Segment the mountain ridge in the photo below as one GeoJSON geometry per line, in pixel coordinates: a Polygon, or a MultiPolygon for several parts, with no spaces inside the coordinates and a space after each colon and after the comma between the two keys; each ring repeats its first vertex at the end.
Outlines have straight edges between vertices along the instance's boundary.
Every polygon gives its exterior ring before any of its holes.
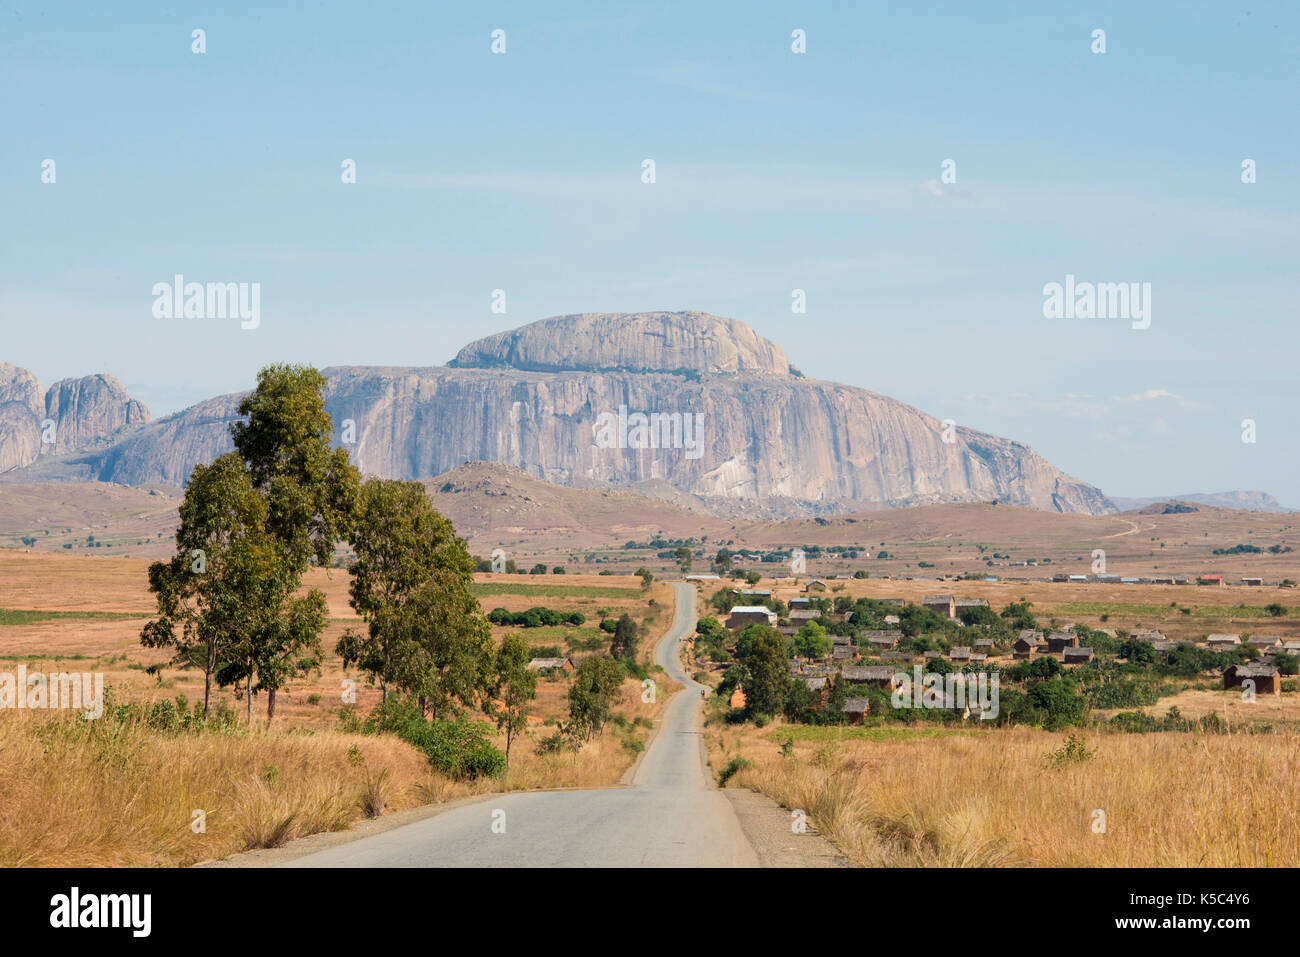
{"type": "MultiPolygon", "coordinates": [[[[424,480],[476,459],[512,465],[556,485],[631,489],[722,515],[811,515],[944,502],[994,501],[1051,511],[1105,514],[1116,509],[1098,489],[1058,470],[1025,444],[945,422],[891,398],[864,389],[794,375],[783,351],[741,322],[696,312],[562,315],[467,344],[450,366],[326,367],[326,403],[339,434],[363,473],[424,480]],[[624,429],[615,448],[592,441],[599,417],[650,418],[650,430],[624,429]],[[673,444],[672,417],[693,416],[702,427],[699,449],[673,444]],[[639,444],[647,433],[656,444],[639,444]]],[[[193,466],[230,450],[228,430],[242,392],[211,398],[163,419],[126,430],[110,443],[37,462],[26,480],[114,481],[132,485],[183,483],[193,466]]]]}

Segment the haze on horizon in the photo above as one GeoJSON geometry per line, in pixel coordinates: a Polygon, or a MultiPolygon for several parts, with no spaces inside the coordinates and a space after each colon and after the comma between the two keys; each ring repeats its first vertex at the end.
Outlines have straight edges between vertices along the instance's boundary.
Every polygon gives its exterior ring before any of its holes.
{"type": "Polygon", "coordinates": [[[267,9],[241,4],[57,10],[20,2],[0,8],[0,96],[9,134],[1,156],[0,359],[32,370],[46,386],[61,378],[111,371],[159,417],[213,395],[249,388],[259,367],[275,360],[328,365],[440,365],[478,337],[562,313],[695,309],[742,320],[781,346],[806,375],[871,389],[960,424],[1024,442],[1065,471],[1118,497],[1257,488],[1300,506],[1299,432],[1290,357],[1297,354],[1297,129],[1293,91],[1300,86],[1296,10],[1286,4],[1092,4],[1085,10],[974,11],[957,2],[856,11],[833,4],[748,4],[743,17],[675,2],[621,14],[591,3],[561,15],[521,4],[435,14],[419,3],[365,7],[331,2],[267,9]],[[261,283],[261,324],[153,318],[151,287],[180,273],[189,280],[261,283]],[[1152,322],[1043,318],[1043,286],[1065,280],[1151,283],[1152,322]],[[506,54],[490,52],[492,30],[506,30],[506,54]],[[357,183],[341,183],[342,160],[356,160],[357,183]],[[40,182],[44,159],[57,161],[57,183],[40,182]],[[807,313],[791,313],[792,290],[806,291],[807,313]],[[1095,28],[1106,29],[1106,54],[1090,52],[1095,28]],[[206,30],[206,53],[191,52],[192,29],[206,30]],[[806,30],[807,53],[791,52],[793,29],[806,30]],[[1257,442],[1241,442],[1244,418],[1257,421],[1257,442]],[[1241,182],[1242,160],[1257,163],[1257,182],[1241,182]],[[491,311],[494,289],[506,290],[506,314],[491,311]],[[642,183],[642,160],[655,160],[656,182],[642,183]],[[956,183],[941,182],[944,160],[955,161],[956,183]]]}

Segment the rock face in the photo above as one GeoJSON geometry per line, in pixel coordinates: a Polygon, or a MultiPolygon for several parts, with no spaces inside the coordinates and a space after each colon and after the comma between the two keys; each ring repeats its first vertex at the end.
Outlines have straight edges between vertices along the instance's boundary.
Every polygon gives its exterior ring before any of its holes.
{"type": "MultiPolygon", "coordinates": [[[[346,428],[356,441],[347,447],[363,473],[423,480],[476,460],[504,463],[561,486],[629,488],[681,504],[695,503],[719,514],[789,516],[886,506],[989,500],[1061,512],[1106,513],[1116,509],[1097,489],[1064,474],[1023,444],[943,423],[903,403],[865,390],[792,375],[783,351],[741,323],[700,313],[561,316],[476,342],[462,349],[453,368],[336,367],[327,370],[326,402],[341,442],[346,428]],[[660,417],[641,424],[636,414],[660,417]]],[[[62,458],[45,476],[139,484],[181,484],[193,466],[231,449],[228,433],[240,395],[218,397],[132,432],[104,448],[62,458]]]]}
{"type": "Polygon", "coordinates": [[[99,374],[77,379],[64,379],[51,387],[45,397],[45,414],[56,426],[56,439],[52,453],[58,454],[83,448],[100,438],[113,434],[124,427],[145,424],[149,421],[148,411],[140,401],[131,398],[120,381],[113,375],[99,374]]]}
{"type": "Polygon", "coordinates": [[[481,339],[463,348],[449,365],[454,368],[511,368],[528,371],[612,371],[631,372],[693,370],[705,373],[759,372],[786,375],[790,367],[783,350],[740,321],[697,312],[633,314],[577,314],[542,320],[520,328],[481,339]]]}
{"type": "Polygon", "coordinates": [[[0,363],[0,473],[30,466],[42,456],[56,456],[84,449],[125,429],[143,425],[149,421],[148,411],[142,403],[131,398],[116,376],[101,374],[59,381],[42,396],[40,382],[28,371],[7,363],[0,363]]]}

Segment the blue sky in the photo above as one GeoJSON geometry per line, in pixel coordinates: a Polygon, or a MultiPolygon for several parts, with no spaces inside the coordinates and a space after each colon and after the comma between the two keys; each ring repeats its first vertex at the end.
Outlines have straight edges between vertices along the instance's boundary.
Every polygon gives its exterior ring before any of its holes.
{"type": "Polygon", "coordinates": [[[110,370],[158,415],[250,385],[259,366],[279,360],[325,364],[438,365],[476,337],[565,312],[699,309],[742,319],[782,345],[804,373],[892,395],[939,417],[1027,442],[1063,469],[1118,496],[1260,488],[1300,507],[1296,302],[1300,300],[1299,7],[1284,3],[971,3],[521,4],[171,4],[89,5],[0,2],[0,358],[31,369],[44,381],[110,370]],[[261,282],[262,325],[153,318],[151,288],[179,272],[191,280],[261,282]],[[1070,273],[1085,281],[1152,283],[1152,324],[1143,331],[1122,320],[1046,320],[1041,289],[1070,273]],[[808,313],[791,314],[792,289],[806,290],[808,313]],[[344,158],[357,161],[357,184],[339,182],[344,158]],[[956,161],[957,183],[940,184],[941,162],[956,161]],[[191,53],[192,29],[205,29],[207,53],[191,53]],[[1242,419],[1256,419],[1257,442],[1241,442],[1242,419]],[[791,53],[793,29],[806,30],[807,53],[791,53]],[[1245,158],[1257,161],[1257,183],[1240,182],[1245,158]],[[507,291],[506,315],[489,310],[496,288],[507,291]],[[56,160],[57,183],[40,182],[44,159],[56,160]],[[506,54],[490,53],[495,28],[506,30],[506,54]],[[657,182],[640,182],[644,158],[655,159],[657,182]],[[1090,52],[1095,28],[1106,30],[1106,54],[1090,52]]]}

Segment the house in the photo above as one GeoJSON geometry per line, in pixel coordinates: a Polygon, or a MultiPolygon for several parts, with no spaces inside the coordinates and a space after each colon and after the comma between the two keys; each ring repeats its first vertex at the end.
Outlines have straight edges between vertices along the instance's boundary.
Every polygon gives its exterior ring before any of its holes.
{"type": "Polygon", "coordinates": [[[988,608],[989,604],[987,600],[982,598],[959,598],[955,600],[955,615],[959,617],[963,611],[981,608],[988,608]]]}
{"type": "Polygon", "coordinates": [[[974,663],[987,661],[988,654],[982,653],[972,652],[969,657],[970,662],[974,663]]]}
{"type": "Polygon", "coordinates": [[[836,635],[832,635],[832,641],[834,645],[853,645],[852,636],[835,634],[836,635]]]}
{"type": "Polygon", "coordinates": [[[1177,648],[1181,643],[1167,640],[1160,640],[1158,641],[1152,641],[1149,643],[1153,651],[1163,653],[1167,653],[1177,648]]]}
{"type": "Polygon", "coordinates": [[[1218,574],[1209,574],[1207,575],[1202,575],[1197,578],[1197,584],[1202,585],[1221,586],[1224,584],[1222,575],[1218,574]]]}
{"type": "Polygon", "coordinates": [[[922,606],[940,615],[949,619],[955,618],[955,598],[951,595],[932,595],[922,597],[922,606]]]}
{"type": "Polygon", "coordinates": [[[751,624],[775,625],[778,616],[765,606],[757,605],[751,606],[736,606],[731,609],[726,624],[727,629],[736,629],[745,627],[751,624]]]}
{"type": "Polygon", "coordinates": [[[1248,639],[1248,644],[1252,647],[1262,651],[1279,649],[1282,645],[1282,640],[1274,636],[1253,636],[1248,639]]]}
{"type": "Polygon", "coordinates": [[[895,681],[896,669],[890,666],[862,666],[846,665],[840,670],[845,681],[857,684],[870,684],[893,689],[895,681]]]}
{"type": "Polygon", "coordinates": [[[1047,639],[1048,649],[1049,653],[1059,653],[1063,651],[1067,648],[1078,648],[1078,637],[1072,632],[1060,631],[1049,634],[1047,639]]]}
{"type": "Polygon", "coordinates": [[[926,651],[923,656],[925,661],[935,660],[943,657],[942,652],[935,650],[933,651],[926,651]]]}
{"type": "Polygon", "coordinates": [[[845,698],[842,708],[843,712],[847,715],[850,724],[856,724],[861,723],[864,717],[869,712],[869,699],[862,697],[845,698]]]}
{"type": "Polygon", "coordinates": [[[1216,633],[1208,635],[1207,644],[1210,650],[1215,651],[1227,651],[1241,644],[1239,634],[1228,634],[1216,633]]]}
{"type": "Polygon", "coordinates": [[[903,636],[901,631],[883,630],[869,630],[863,632],[861,637],[865,638],[873,649],[886,649],[894,647],[903,636]]]}
{"type": "Polygon", "coordinates": [[[749,589],[742,589],[738,593],[750,598],[766,599],[770,599],[772,594],[770,590],[749,589]]]}
{"type": "Polygon", "coordinates": [[[811,691],[820,691],[827,688],[828,684],[828,678],[823,676],[800,676],[798,680],[801,680],[811,691]]]}
{"type": "Polygon", "coordinates": [[[1259,587],[1263,585],[1263,577],[1241,577],[1241,583],[1246,586],[1250,586],[1259,587]]]}
{"type": "Polygon", "coordinates": [[[540,671],[548,669],[559,669],[571,673],[575,671],[575,666],[571,659],[567,657],[561,657],[557,658],[532,658],[528,664],[528,668],[535,671],[540,671]]]}
{"type": "Polygon", "coordinates": [[[820,579],[813,578],[809,580],[804,586],[804,591],[809,592],[814,590],[825,591],[827,586],[825,582],[820,579]]]}
{"type": "Polygon", "coordinates": [[[1256,694],[1280,694],[1281,677],[1279,671],[1275,666],[1261,663],[1231,665],[1223,672],[1224,690],[1241,686],[1248,679],[1253,681],[1256,694]]]}
{"type": "Polygon", "coordinates": [[[1282,645],[1280,650],[1292,655],[1300,655],[1300,641],[1294,640],[1286,640],[1282,645]]]}
{"type": "Polygon", "coordinates": [[[732,693],[728,701],[729,707],[733,709],[744,708],[746,704],[746,698],[742,689],[737,687],[732,693]]]}
{"type": "Polygon", "coordinates": [[[684,581],[703,581],[718,580],[720,576],[716,574],[708,573],[700,573],[698,574],[691,574],[684,577],[684,581]]]}
{"type": "Polygon", "coordinates": [[[906,603],[903,598],[890,597],[892,598],[884,598],[874,599],[874,600],[899,607],[903,607],[906,603]]]}
{"type": "Polygon", "coordinates": [[[948,654],[949,659],[955,662],[969,662],[972,654],[971,648],[966,646],[959,646],[951,648],[948,654]]]}
{"type": "Polygon", "coordinates": [[[1065,664],[1078,664],[1085,663],[1092,660],[1094,656],[1094,649],[1086,647],[1067,647],[1063,649],[1064,661],[1065,664]]]}
{"type": "Polygon", "coordinates": [[[816,609],[807,608],[809,609],[797,609],[790,611],[788,616],[789,620],[801,622],[817,620],[818,618],[822,617],[823,613],[816,609]]]}
{"type": "Polygon", "coordinates": [[[1148,643],[1167,640],[1166,636],[1160,631],[1155,629],[1135,628],[1131,633],[1130,638],[1134,641],[1139,641],[1148,643]]]}
{"type": "Polygon", "coordinates": [[[793,597],[788,603],[790,610],[804,609],[808,609],[812,607],[811,603],[813,599],[806,597],[793,597]]]}
{"type": "Polygon", "coordinates": [[[1071,583],[1087,583],[1089,579],[1087,575],[1077,574],[1070,574],[1067,580],[1071,583]]]}
{"type": "Polygon", "coordinates": [[[1013,657],[1017,659],[1030,659],[1039,649],[1041,644],[1040,635],[1035,631],[1027,629],[1021,631],[1013,647],[1013,657]]]}
{"type": "Polygon", "coordinates": [[[779,633],[786,636],[793,636],[797,634],[800,629],[794,625],[782,625],[778,624],[776,627],[779,633]]]}
{"type": "Polygon", "coordinates": [[[899,616],[890,614],[883,617],[883,622],[888,625],[898,625],[902,622],[899,616]]]}
{"type": "Polygon", "coordinates": [[[980,638],[975,640],[973,647],[975,652],[980,652],[986,654],[992,653],[994,642],[992,638],[980,638]]]}
{"type": "Polygon", "coordinates": [[[852,660],[859,656],[860,651],[857,647],[850,645],[843,645],[835,644],[832,649],[832,660],[852,660]]]}
{"type": "Polygon", "coordinates": [[[886,651],[878,652],[875,656],[883,660],[896,661],[910,661],[915,657],[912,653],[899,651],[892,651],[886,651]]]}

